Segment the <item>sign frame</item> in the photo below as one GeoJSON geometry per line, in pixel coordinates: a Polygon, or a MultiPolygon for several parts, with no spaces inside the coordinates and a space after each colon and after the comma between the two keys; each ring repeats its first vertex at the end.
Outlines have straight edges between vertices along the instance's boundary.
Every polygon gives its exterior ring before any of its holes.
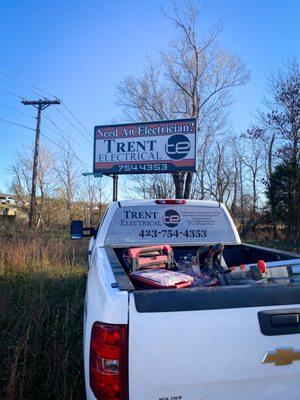
{"type": "MultiPolygon", "coordinates": [[[[118,124],[98,125],[94,127],[93,161],[93,172],[94,176],[101,174],[105,175],[146,174],[166,173],[179,172],[196,172],[197,152],[197,133],[198,129],[197,124],[197,118],[183,118],[181,119],[160,120],[154,121],[134,122],[130,123],[118,124]],[[96,154],[97,130],[102,128],[110,128],[114,129],[124,127],[136,127],[145,126],[153,124],[168,124],[183,123],[186,122],[193,122],[195,127],[193,132],[188,132],[187,135],[194,135],[194,140],[193,165],[188,167],[181,167],[176,166],[172,169],[169,170],[169,165],[175,165],[172,162],[171,157],[167,160],[150,162],[148,161],[133,162],[132,164],[140,165],[153,164],[164,164],[168,166],[166,170],[154,170],[118,171],[113,171],[108,169],[104,169],[96,168],[96,154]]],[[[156,137],[161,136],[158,134],[148,135],[141,135],[142,138],[149,137],[156,137]]],[[[166,134],[161,134],[170,137],[177,134],[181,134],[179,131],[174,133],[166,134]]],[[[123,137],[127,138],[134,137],[139,137],[137,136],[132,136],[128,135],[123,137]]],[[[118,162],[116,161],[115,165],[122,165],[122,162],[118,162]]],[[[186,135],[185,131],[182,135],[186,135]]],[[[176,163],[176,160],[173,161],[176,163]]],[[[128,161],[125,162],[128,164],[128,161]]]]}

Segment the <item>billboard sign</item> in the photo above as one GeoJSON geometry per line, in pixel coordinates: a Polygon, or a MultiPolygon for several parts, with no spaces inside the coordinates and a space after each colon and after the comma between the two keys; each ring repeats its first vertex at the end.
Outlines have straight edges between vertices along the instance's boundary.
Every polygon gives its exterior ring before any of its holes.
{"type": "Polygon", "coordinates": [[[177,171],[195,171],[196,155],[196,137],[197,125],[195,117],[186,119],[111,125],[96,126],[94,133],[94,174],[126,174],[167,173],[177,171]]]}

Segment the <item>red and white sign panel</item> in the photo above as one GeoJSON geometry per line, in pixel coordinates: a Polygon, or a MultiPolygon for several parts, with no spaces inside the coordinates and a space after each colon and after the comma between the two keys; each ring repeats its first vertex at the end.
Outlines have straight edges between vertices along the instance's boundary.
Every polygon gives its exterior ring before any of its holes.
{"type": "Polygon", "coordinates": [[[196,155],[196,137],[197,125],[195,117],[186,119],[113,125],[96,126],[94,136],[94,174],[127,174],[164,173],[178,171],[195,171],[196,155]]]}

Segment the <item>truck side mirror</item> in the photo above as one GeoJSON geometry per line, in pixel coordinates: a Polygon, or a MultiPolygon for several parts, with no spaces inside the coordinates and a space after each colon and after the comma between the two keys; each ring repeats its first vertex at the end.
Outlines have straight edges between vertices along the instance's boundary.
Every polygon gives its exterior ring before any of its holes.
{"type": "Polygon", "coordinates": [[[86,228],[83,227],[83,222],[80,220],[74,220],[76,221],[71,221],[70,230],[70,237],[72,240],[76,240],[80,239],[84,237],[88,237],[93,236],[97,233],[96,232],[95,228],[92,227],[86,228]]]}
{"type": "Polygon", "coordinates": [[[71,221],[70,232],[70,238],[74,240],[81,239],[83,236],[83,222],[79,220],[74,220],[76,221],[71,221]]]}

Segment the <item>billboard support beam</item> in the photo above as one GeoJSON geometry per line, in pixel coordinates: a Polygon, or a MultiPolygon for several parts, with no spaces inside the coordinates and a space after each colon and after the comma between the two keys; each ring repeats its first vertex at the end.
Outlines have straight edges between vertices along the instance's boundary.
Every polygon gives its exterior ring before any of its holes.
{"type": "Polygon", "coordinates": [[[85,172],[81,174],[83,175],[81,176],[92,176],[95,178],[101,178],[104,176],[102,175],[107,176],[113,178],[113,201],[117,201],[118,199],[118,175],[116,174],[110,175],[112,174],[105,174],[90,172],[85,172]]]}
{"type": "Polygon", "coordinates": [[[113,176],[113,201],[117,201],[118,199],[118,176],[119,175],[115,174],[113,176]]]}

